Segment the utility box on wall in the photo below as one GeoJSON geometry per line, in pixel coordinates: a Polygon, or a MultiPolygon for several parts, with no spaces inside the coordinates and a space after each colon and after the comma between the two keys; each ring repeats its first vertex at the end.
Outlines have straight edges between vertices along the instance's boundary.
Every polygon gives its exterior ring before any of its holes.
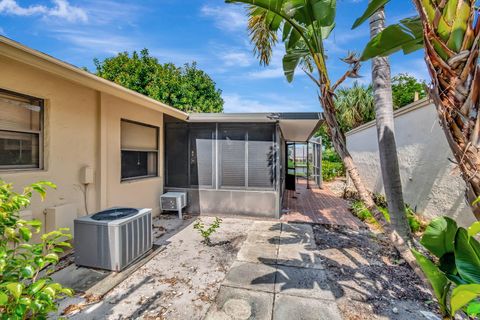
{"type": "Polygon", "coordinates": [[[94,172],[93,168],[89,167],[90,166],[86,166],[81,169],[80,178],[80,182],[83,184],[92,184],[94,181],[94,172]]]}

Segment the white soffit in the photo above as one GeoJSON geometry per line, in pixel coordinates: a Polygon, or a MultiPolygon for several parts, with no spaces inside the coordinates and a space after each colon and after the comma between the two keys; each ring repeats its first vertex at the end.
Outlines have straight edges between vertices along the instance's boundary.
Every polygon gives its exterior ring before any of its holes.
{"type": "Polygon", "coordinates": [[[317,119],[282,119],[278,121],[285,140],[293,142],[304,142],[308,140],[314,132],[319,124],[323,120],[317,119]]]}

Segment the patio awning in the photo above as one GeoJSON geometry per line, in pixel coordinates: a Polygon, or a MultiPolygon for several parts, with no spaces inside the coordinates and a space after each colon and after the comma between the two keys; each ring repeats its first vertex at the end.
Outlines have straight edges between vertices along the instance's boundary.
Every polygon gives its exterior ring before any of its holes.
{"type": "Polygon", "coordinates": [[[305,142],[309,140],[313,135],[324,120],[321,113],[279,113],[279,123],[283,136],[286,141],[295,142],[305,142]]]}
{"type": "Polygon", "coordinates": [[[324,120],[322,113],[315,113],[311,112],[297,113],[282,112],[280,113],[193,113],[189,115],[188,122],[194,122],[198,123],[207,122],[217,122],[221,123],[232,122],[240,122],[259,123],[266,122],[279,123],[282,134],[285,140],[291,142],[305,142],[309,140],[324,120]]]}

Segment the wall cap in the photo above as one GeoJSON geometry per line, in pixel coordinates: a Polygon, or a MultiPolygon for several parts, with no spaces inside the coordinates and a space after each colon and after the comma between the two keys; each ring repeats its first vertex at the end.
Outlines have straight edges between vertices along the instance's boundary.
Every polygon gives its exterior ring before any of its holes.
{"type": "MultiPolygon", "coordinates": [[[[395,119],[396,118],[403,115],[411,112],[428,106],[432,104],[432,100],[427,97],[426,97],[394,111],[393,115],[395,119]]],[[[373,120],[371,121],[366,123],[349,131],[344,135],[349,136],[354,134],[365,130],[372,127],[376,126],[376,122],[377,121],[373,120]]]]}

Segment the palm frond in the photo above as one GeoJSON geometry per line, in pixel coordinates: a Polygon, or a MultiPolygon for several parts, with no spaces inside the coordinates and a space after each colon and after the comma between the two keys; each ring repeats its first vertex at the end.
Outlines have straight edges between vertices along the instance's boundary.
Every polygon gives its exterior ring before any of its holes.
{"type": "Polygon", "coordinates": [[[253,50],[254,54],[259,60],[261,65],[269,65],[272,56],[273,48],[278,41],[277,34],[277,30],[272,30],[271,25],[271,18],[266,10],[259,10],[257,7],[251,6],[248,9],[249,13],[248,26],[250,40],[253,45],[253,50]]]}

